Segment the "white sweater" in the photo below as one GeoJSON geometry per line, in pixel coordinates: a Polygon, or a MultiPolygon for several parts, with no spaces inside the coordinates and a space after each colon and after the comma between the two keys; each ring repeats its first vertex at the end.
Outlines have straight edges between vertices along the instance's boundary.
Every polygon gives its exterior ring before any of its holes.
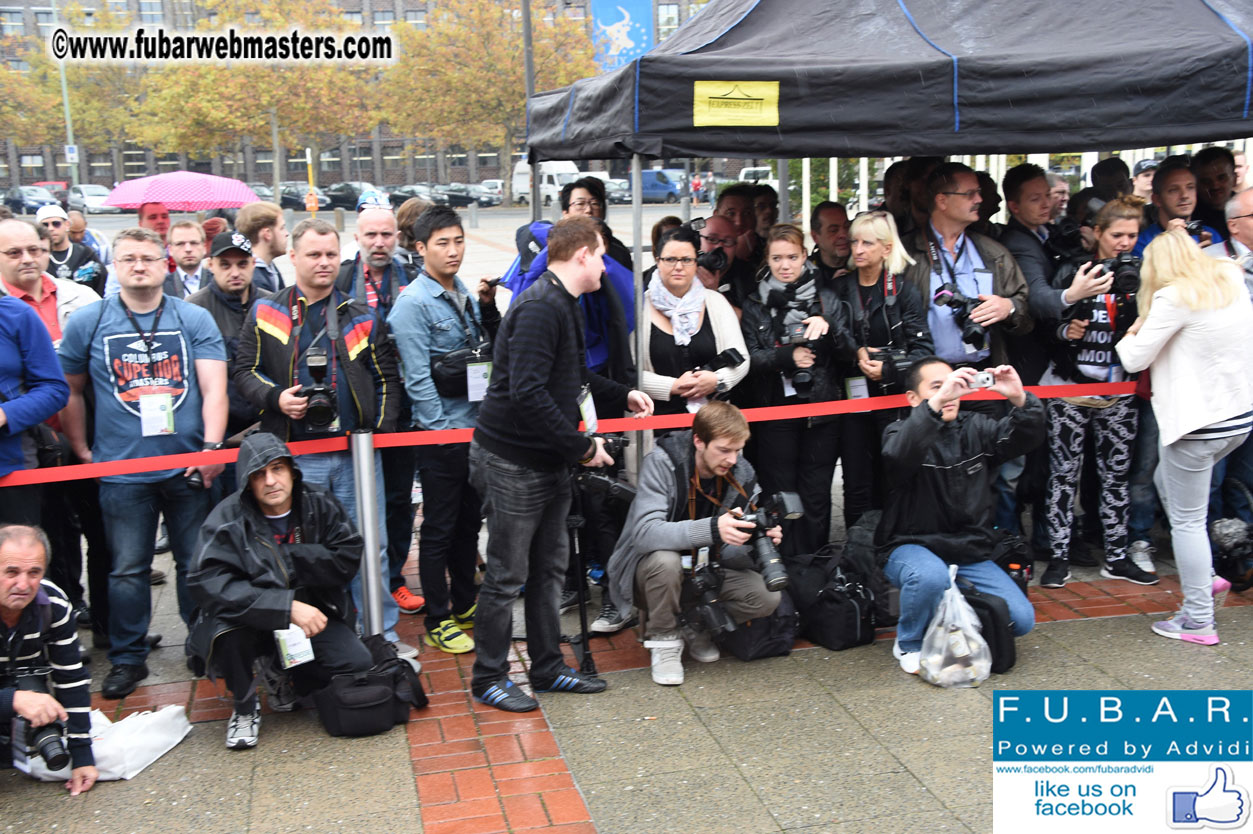
{"type": "Polygon", "coordinates": [[[1151,368],[1152,406],[1159,425],[1161,445],[1170,445],[1189,432],[1242,414],[1253,408],[1253,305],[1242,283],[1235,303],[1217,310],[1192,311],[1179,304],[1177,288],[1166,287],[1156,293],[1148,316],[1137,334],[1125,336],[1116,346],[1124,369],[1133,372],[1151,368]]]}
{"type": "MultiPolygon", "coordinates": [[[[718,292],[705,292],[705,315],[709,318],[718,353],[730,348],[736,348],[745,358],[740,365],[721,369],[715,372],[723,388],[728,390],[739,384],[747,374],[750,366],[750,360],[738,317],[733,307],[718,292]]],[[[655,373],[651,357],[651,334],[653,306],[646,293],[642,319],[650,329],[643,341],[644,348],[642,383],[643,391],[656,400],[667,401],[671,400],[671,388],[676,378],[655,373]]]]}

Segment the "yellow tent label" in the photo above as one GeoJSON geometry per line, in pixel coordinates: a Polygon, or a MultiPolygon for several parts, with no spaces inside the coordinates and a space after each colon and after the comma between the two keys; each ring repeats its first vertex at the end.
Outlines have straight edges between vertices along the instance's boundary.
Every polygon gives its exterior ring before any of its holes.
{"type": "Polygon", "coordinates": [[[779,122],[778,109],[779,81],[694,81],[693,126],[777,126],[779,122]]]}

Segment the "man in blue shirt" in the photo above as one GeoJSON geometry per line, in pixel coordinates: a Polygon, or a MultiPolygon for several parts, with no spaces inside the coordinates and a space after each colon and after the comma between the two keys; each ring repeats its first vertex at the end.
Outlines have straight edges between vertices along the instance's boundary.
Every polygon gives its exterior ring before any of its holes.
{"type": "Polygon", "coordinates": [[[1133,254],[1139,257],[1150,242],[1164,230],[1185,229],[1203,247],[1224,241],[1224,235],[1216,229],[1198,222],[1194,224],[1191,219],[1198,204],[1196,176],[1189,167],[1187,157],[1175,156],[1163,160],[1153,177],[1152,202],[1157,211],[1157,221],[1143,229],[1133,249],[1133,254]]]}
{"type": "MultiPolygon", "coordinates": [[[[228,414],[226,355],[221,336],[208,311],[162,293],[168,265],[161,236],[149,229],[131,228],[118,233],[113,247],[119,294],[83,308],[68,320],[60,347],[60,358],[71,392],[62,425],[75,453],[83,462],[119,460],[220,449],[228,414]],[[95,394],[95,443],[87,448],[84,392],[89,381],[95,394]]],[[[176,568],[179,609],[185,624],[191,621],[195,609],[186,587],[186,570],[192,556],[198,531],[211,506],[208,488],[224,468],[219,464],[101,477],[100,494],[106,536],[115,559],[109,579],[109,657],[112,667],[104,681],[102,694],[111,700],[127,696],[147,674],[147,632],[151,614],[149,579],[159,514],[165,514],[176,568]]]]}
{"type": "MultiPolygon", "coordinates": [[[[491,350],[487,348],[479,359],[468,364],[465,377],[452,387],[436,385],[431,372],[432,360],[454,350],[477,347],[493,337],[501,317],[494,303],[494,288],[480,279],[475,299],[457,275],[465,254],[465,240],[460,218],[450,207],[432,206],[419,217],[412,231],[418,253],[424,257],[424,269],[399,297],[388,319],[402,361],[406,389],[414,408],[414,421],[421,430],[472,428],[491,373],[491,350]]],[[[474,642],[463,631],[473,626],[477,592],[474,580],[482,512],[480,497],[469,483],[469,445],[462,443],[418,447],[418,468],[423,486],[424,514],[420,530],[419,571],[426,602],[425,643],[455,655],[473,650],[474,642]]]]}

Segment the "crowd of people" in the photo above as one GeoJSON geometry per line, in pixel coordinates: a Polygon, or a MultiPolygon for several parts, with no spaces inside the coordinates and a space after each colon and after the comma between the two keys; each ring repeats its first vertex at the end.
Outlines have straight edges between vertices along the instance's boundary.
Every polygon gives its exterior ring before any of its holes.
{"type": "MultiPolygon", "coordinates": [[[[921,638],[948,580],[948,568],[1008,602],[1017,634],[1033,627],[1031,604],[991,557],[1007,536],[1028,533],[1046,588],[1064,588],[1072,565],[1092,564],[1109,580],[1157,584],[1151,528],[1164,517],[1185,596],[1183,611],[1152,626],[1157,634],[1199,644],[1218,643],[1207,520],[1231,515],[1253,523],[1253,509],[1224,480],[1253,481],[1253,301],[1253,196],[1231,151],[1213,146],[1190,158],[1100,163],[1079,193],[1031,163],[1013,167],[999,184],[960,163],[915,156],[885,172],[883,205],[855,216],[833,201],[812,208],[810,248],[799,226],[779,221],[777,194],[766,184],[722,187],[707,219],[657,223],[642,304],[636,305],[631,254],[607,225],[604,182],[588,176],[562,189],[562,220],[519,228],[517,262],[501,280],[463,281],[466,237],[456,211],[411,200],[394,212],[384,195],[366,192],[357,206],[354,256],[345,260],[335,226],[308,218],[289,230],[277,204],[244,205],[233,221],[175,222],[162,204],[140,206],[137,224],[108,241],[56,206],[41,209],[34,222],[0,218],[0,475],[67,462],[107,462],[242,446],[238,461],[0,489],[1,612],[6,630],[34,627],[50,638],[80,624],[109,655],[102,696],[124,698],[149,674],[152,561],[163,518],[191,669],[224,678],[235,702],[226,744],[239,750],[258,743],[258,681],[275,709],[289,708],[335,673],[369,668],[372,655],[361,642],[361,523],[350,453],[292,454],[286,443],[368,431],[474,429],[473,443],[390,448],[375,457],[383,637],[400,658],[419,654],[395,633],[400,614],[425,613],[424,643],[446,653],[477,652],[471,688],[481,702],[517,712],[538,704],[508,678],[513,602],[524,592],[531,682],[536,691],[599,692],[606,682],[564,665],[558,615],[579,603],[589,561],[603,570],[606,587],[592,633],[616,633],[638,617],[659,685],[683,682],[682,653],[707,663],[720,653],[690,608],[690,578],[712,565],[727,614],[738,623],[769,615],[781,599],[745,554],[761,495],[796,492],[801,508],[767,535],[787,558],[816,552],[830,541],[834,472],[841,466],[845,526],[871,524],[885,576],[902,590],[895,654],[905,672],[917,672],[921,638]],[[596,432],[599,417],[695,413],[693,430],[658,431],[629,508],[573,477],[584,466],[622,472],[619,448],[596,432]],[[904,395],[911,406],[747,423],[739,409],[904,395]],[[268,633],[293,626],[314,642],[317,666],[286,670],[268,633]],[[1023,386],[1134,381],[1137,393],[1035,398],[1023,386]],[[420,597],[401,574],[413,537],[415,476],[424,490],[419,546],[420,597]],[[585,559],[570,559],[567,518],[578,501],[585,559]],[[504,319],[496,303],[497,283],[514,292],[504,319]],[[273,265],[286,252],[295,275],[289,285],[273,265]],[[1094,560],[1081,544],[1096,533],[1103,553],[1094,560]],[[53,618],[31,626],[34,601],[53,618]],[[961,400],[982,387],[1000,399],[961,400]],[[1003,198],[1009,222],[991,220],[1003,198]]],[[[0,688],[0,717],[44,718],[62,708],[0,688]]],[[[57,656],[62,690],[87,680],[80,659],[57,656]]],[[[92,764],[78,744],[75,768],[92,764]]]]}

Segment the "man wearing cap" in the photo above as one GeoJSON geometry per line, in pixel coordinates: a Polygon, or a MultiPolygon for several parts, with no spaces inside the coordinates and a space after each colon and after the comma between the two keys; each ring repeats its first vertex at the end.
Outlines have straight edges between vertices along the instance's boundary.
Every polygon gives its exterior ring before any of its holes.
{"type": "MultiPolygon", "coordinates": [[[[220,331],[228,356],[235,356],[243,325],[256,294],[252,283],[254,266],[251,245],[247,237],[238,231],[220,233],[214,237],[210,246],[207,261],[209,276],[202,289],[187,297],[187,301],[208,311],[220,331]]],[[[259,419],[259,409],[238,393],[233,379],[228,379],[229,414],[226,436],[230,437],[244,430],[259,419]]]]}
{"type": "Polygon", "coordinates": [[[1158,167],[1159,163],[1156,159],[1144,159],[1134,163],[1132,179],[1133,194],[1151,203],[1153,174],[1158,167]]]}
{"type": "Polygon", "coordinates": [[[182,221],[171,226],[168,233],[168,247],[174,266],[167,276],[163,289],[164,294],[179,298],[184,298],[198,291],[208,283],[209,277],[207,270],[202,265],[206,251],[206,240],[204,231],[200,224],[194,221],[182,221]]]}
{"type": "Polygon", "coordinates": [[[40,207],[36,215],[36,221],[48,231],[50,247],[48,272],[55,278],[73,281],[91,288],[99,294],[103,287],[105,271],[99,259],[89,247],[72,241],[69,236],[69,216],[58,204],[40,207]]]}

